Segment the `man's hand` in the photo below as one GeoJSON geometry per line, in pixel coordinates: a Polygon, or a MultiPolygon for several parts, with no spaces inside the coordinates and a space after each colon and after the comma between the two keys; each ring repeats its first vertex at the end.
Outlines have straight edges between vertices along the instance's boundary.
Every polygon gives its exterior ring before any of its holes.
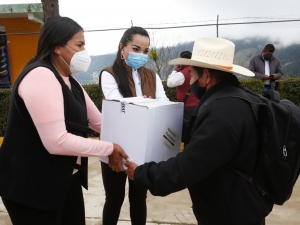
{"type": "Polygon", "coordinates": [[[267,75],[264,75],[264,80],[269,80],[271,78],[267,75]]]}
{"type": "Polygon", "coordinates": [[[277,77],[276,74],[272,74],[271,76],[270,74],[270,79],[272,80],[276,80],[277,77]]]}
{"type": "Polygon", "coordinates": [[[122,148],[117,144],[113,144],[114,148],[114,149],[111,155],[107,156],[109,157],[109,162],[108,164],[109,166],[112,170],[117,172],[124,171],[123,165],[122,158],[127,159],[129,158],[122,148]]]}
{"type": "Polygon", "coordinates": [[[127,170],[125,172],[131,180],[134,180],[134,172],[136,168],[138,165],[133,162],[132,161],[128,159],[124,164],[127,168],[127,170]]]}

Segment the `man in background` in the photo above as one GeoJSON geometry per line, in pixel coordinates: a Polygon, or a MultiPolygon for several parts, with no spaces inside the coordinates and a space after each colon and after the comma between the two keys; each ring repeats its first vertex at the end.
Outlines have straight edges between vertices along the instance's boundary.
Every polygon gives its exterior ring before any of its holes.
{"type": "MultiPolygon", "coordinates": [[[[190,85],[190,81],[191,77],[189,72],[190,66],[188,65],[174,65],[174,70],[169,76],[167,82],[167,86],[170,87],[176,87],[176,98],[179,102],[183,102],[184,104],[184,118],[185,120],[189,120],[192,114],[199,102],[199,99],[195,97],[194,93],[192,91],[191,93],[190,85]]],[[[181,52],[180,57],[181,58],[191,59],[192,52],[188,51],[185,51],[181,52]]]]}
{"type": "Polygon", "coordinates": [[[264,94],[270,89],[271,89],[275,90],[276,84],[276,80],[280,79],[282,75],[282,68],[279,59],[274,56],[273,55],[275,51],[275,47],[271,44],[267,44],[263,49],[261,54],[253,57],[250,61],[249,70],[250,70],[254,73],[256,78],[260,79],[264,82],[264,86],[262,92],[264,94]]]}

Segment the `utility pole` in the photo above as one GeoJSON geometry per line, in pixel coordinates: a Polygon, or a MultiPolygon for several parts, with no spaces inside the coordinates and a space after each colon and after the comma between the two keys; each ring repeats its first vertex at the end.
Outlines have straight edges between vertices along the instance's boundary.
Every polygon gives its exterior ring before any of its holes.
{"type": "Polygon", "coordinates": [[[216,24],[217,32],[217,39],[219,37],[218,32],[218,25],[219,19],[219,15],[217,15],[217,26],[216,24]]]}

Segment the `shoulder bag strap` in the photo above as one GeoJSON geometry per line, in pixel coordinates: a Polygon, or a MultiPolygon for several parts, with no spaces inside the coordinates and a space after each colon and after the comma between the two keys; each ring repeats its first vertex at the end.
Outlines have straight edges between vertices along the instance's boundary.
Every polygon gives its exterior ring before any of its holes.
{"type": "Polygon", "coordinates": [[[183,103],[185,103],[185,102],[190,95],[191,89],[190,87],[189,89],[185,96],[183,100],[183,103]]]}

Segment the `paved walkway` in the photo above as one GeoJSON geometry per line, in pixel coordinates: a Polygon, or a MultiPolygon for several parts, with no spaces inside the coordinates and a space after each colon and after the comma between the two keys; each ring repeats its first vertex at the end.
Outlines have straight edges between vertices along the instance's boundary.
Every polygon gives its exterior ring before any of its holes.
{"type": "MultiPolygon", "coordinates": [[[[191,201],[187,190],[185,190],[172,194],[166,197],[158,197],[152,196],[149,192],[147,200],[148,213],[147,220],[147,225],[156,225],[160,224],[169,225],[179,224],[186,225],[195,225],[197,224],[191,208],[191,201]]],[[[98,158],[89,157],[89,191],[84,190],[84,194],[86,210],[86,225],[101,225],[101,217],[103,206],[105,200],[104,191],[102,183],[101,170],[98,158]]],[[[294,188],[294,192],[290,200],[283,206],[275,206],[271,214],[267,218],[267,225],[300,225],[300,178],[294,188]]],[[[126,197],[122,208],[119,220],[118,225],[130,225],[129,208],[128,198],[126,197]]],[[[0,225],[10,225],[12,224],[1,201],[0,202],[0,225]]]]}

